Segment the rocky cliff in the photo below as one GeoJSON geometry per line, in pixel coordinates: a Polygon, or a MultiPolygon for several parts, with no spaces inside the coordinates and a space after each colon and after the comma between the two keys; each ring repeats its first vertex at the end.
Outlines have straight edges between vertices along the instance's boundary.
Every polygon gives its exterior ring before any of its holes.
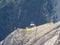
{"type": "Polygon", "coordinates": [[[29,28],[24,29],[20,29],[18,28],[4,39],[0,44],[1,45],[60,45],[60,22],[56,22],[58,23],[53,24],[55,23],[47,23],[40,26],[29,28]]]}

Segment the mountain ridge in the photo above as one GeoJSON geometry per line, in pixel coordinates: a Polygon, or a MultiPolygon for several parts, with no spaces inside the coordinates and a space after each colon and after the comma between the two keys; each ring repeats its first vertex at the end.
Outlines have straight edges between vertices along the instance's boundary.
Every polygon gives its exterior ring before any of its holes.
{"type": "Polygon", "coordinates": [[[54,23],[46,23],[46,24],[40,26],[34,27],[33,28],[21,29],[18,28],[13,32],[9,35],[2,41],[2,44],[0,44],[0,45],[46,45],[47,44],[47,45],[54,45],[56,43],[56,40],[58,39],[60,33],[60,22],[58,22],[54,24],[54,23]],[[28,31],[25,31],[25,30],[28,30],[28,31]],[[32,31],[31,33],[30,31],[32,31]],[[53,40],[55,40],[54,42],[53,40]],[[48,42],[50,42],[48,43],[48,42]],[[33,31],[32,31],[33,30],[33,31]],[[55,39],[56,39],[56,40],[55,39]],[[53,42],[52,41],[53,41],[53,42]],[[50,43],[51,42],[51,43],[50,43]]]}

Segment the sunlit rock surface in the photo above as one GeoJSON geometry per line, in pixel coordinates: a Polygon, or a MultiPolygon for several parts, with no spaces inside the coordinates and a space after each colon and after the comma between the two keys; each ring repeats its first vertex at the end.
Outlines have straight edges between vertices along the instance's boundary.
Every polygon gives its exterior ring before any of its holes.
{"type": "MultiPolygon", "coordinates": [[[[37,26],[47,23],[47,22],[50,22],[50,21],[55,22],[59,20],[57,19],[58,17],[60,18],[60,16],[57,16],[60,15],[60,14],[58,14],[58,13],[60,13],[59,11],[57,11],[57,14],[55,14],[56,13],[56,8],[57,8],[57,10],[59,10],[58,6],[59,7],[60,3],[59,1],[57,2],[57,0],[0,0],[0,42],[1,40],[5,39],[6,36],[9,35],[10,33],[14,31],[14,27],[16,27],[16,28],[25,28],[26,26],[29,27],[32,20],[36,26],[37,26]],[[58,4],[55,3],[58,3],[58,4]],[[58,2],[59,2],[59,3],[58,2]],[[58,5],[59,4],[59,5],[58,5]],[[57,6],[56,6],[57,5],[57,6]],[[4,27],[4,28],[3,28],[4,27]],[[4,35],[4,36],[3,36],[4,35]]],[[[60,20],[60,19],[59,19],[60,20]]]]}
{"type": "Polygon", "coordinates": [[[20,28],[17,29],[9,35],[2,41],[1,41],[0,45],[60,45],[60,22],[56,22],[58,23],[53,24],[55,23],[50,23],[44,24],[40,26],[30,28],[24,29],[18,29],[20,28]]]}

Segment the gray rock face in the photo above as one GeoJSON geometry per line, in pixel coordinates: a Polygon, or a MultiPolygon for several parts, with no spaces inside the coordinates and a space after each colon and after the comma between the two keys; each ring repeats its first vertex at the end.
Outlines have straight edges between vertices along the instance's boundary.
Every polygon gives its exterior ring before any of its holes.
{"type": "Polygon", "coordinates": [[[0,44],[1,45],[60,45],[60,22],[58,22],[54,24],[52,23],[50,23],[39,26],[31,28],[23,29],[17,29],[5,38],[0,44]]]}
{"type": "MultiPolygon", "coordinates": [[[[14,31],[14,27],[19,28],[20,28],[30,27],[29,23],[30,25],[31,21],[35,22],[33,23],[38,26],[39,25],[44,24],[51,21],[56,22],[58,17],[56,16],[58,15],[55,16],[56,11],[55,13],[56,8],[55,8],[57,4],[56,5],[56,1],[58,3],[56,0],[0,0],[0,42],[2,40],[8,35],[12,32],[14,31]],[[56,18],[55,19],[55,17],[56,17],[56,18]],[[4,28],[3,29],[3,27],[4,27],[4,28]],[[4,35],[4,36],[3,37],[3,35],[4,35]]],[[[59,7],[59,6],[58,5],[58,7],[59,7]]],[[[59,8],[58,9],[59,11],[59,8]]],[[[60,16],[59,15],[59,17],[60,17],[60,16]]],[[[59,4],[60,4],[60,3],[59,3],[59,4]]]]}

